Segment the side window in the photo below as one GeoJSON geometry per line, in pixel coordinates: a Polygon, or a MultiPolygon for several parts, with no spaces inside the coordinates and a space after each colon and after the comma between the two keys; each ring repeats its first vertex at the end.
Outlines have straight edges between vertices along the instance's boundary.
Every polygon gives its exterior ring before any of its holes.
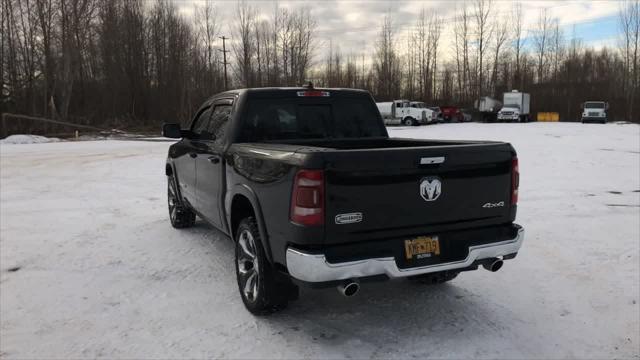
{"type": "Polygon", "coordinates": [[[222,144],[224,139],[231,112],[232,106],[228,104],[222,105],[216,105],[211,117],[208,127],[208,132],[214,136],[214,144],[222,144]]]}
{"type": "Polygon", "coordinates": [[[197,118],[194,122],[192,126],[192,132],[198,135],[201,135],[203,131],[206,131],[211,113],[211,108],[209,107],[200,113],[197,118]]]}

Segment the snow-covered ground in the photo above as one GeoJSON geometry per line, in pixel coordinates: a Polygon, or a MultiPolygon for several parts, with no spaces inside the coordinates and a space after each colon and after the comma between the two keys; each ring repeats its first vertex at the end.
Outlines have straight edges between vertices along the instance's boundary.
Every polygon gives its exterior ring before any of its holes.
{"type": "Polygon", "coordinates": [[[393,136],[450,139],[492,139],[510,141],[518,150],[522,175],[518,221],[526,227],[526,241],[519,255],[495,274],[482,270],[463,274],[449,284],[435,287],[400,281],[364,285],[359,295],[346,300],[333,289],[317,291],[302,289],[300,299],[283,312],[259,319],[243,309],[235,280],[232,243],[209,226],[199,222],[195,228],[181,231],[171,228],[166,211],[164,163],[168,142],[96,141],[0,146],[0,358],[183,358],[187,357],[272,358],[613,358],[639,358],[640,348],[640,127],[636,125],[592,125],[553,123],[509,124],[470,124],[388,128],[393,136]]]}

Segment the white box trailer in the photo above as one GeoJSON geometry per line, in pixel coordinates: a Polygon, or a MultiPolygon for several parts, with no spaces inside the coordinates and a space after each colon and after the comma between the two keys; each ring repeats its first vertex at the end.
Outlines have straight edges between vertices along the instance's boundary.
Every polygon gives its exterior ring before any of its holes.
{"type": "Polygon", "coordinates": [[[410,100],[395,100],[391,102],[382,102],[376,103],[379,111],[386,125],[398,125],[402,124],[408,126],[413,126],[428,123],[430,119],[427,109],[412,107],[410,100]]]}
{"type": "Polygon", "coordinates": [[[498,121],[507,121],[526,122],[530,121],[530,94],[521,92],[517,90],[513,90],[510,92],[505,92],[503,95],[503,107],[498,113],[498,121]]]}
{"type": "Polygon", "coordinates": [[[485,113],[497,113],[502,106],[502,104],[500,101],[487,96],[484,96],[479,99],[476,103],[476,107],[479,112],[485,113]]]}
{"type": "Polygon", "coordinates": [[[502,108],[502,104],[499,100],[492,98],[488,96],[483,96],[476,100],[474,104],[475,107],[481,115],[483,122],[492,122],[496,120],[497,113],[502,108]]]}

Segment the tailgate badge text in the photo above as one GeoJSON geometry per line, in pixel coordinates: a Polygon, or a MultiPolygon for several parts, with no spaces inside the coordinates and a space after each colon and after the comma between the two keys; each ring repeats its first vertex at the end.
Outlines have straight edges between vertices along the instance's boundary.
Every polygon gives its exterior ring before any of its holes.
{"type": "Polygon", "coordinates": [[[363,217],[363,216],[361,212],[355,212],[353,213],[339,214],[335,216],[335,223],[338,224],[347,224],[358,223],[362,221],[363,217]]]}

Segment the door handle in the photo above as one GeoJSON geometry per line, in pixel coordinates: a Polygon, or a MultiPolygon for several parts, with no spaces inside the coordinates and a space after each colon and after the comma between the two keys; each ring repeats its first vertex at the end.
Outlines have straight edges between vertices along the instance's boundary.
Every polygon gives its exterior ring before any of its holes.
{"type": "Polygon", "coordinates": [[[213,164],[218,164],[220,162],[220,158],[217,156],[210,156],[208,159],[209,162],[213,164]]]}
{"type": "Polygon", "coordinates": [[[189,155],[191,158],[195,158],[197,157],[197,153],[193,152],[190,152],[189,155]]]}

